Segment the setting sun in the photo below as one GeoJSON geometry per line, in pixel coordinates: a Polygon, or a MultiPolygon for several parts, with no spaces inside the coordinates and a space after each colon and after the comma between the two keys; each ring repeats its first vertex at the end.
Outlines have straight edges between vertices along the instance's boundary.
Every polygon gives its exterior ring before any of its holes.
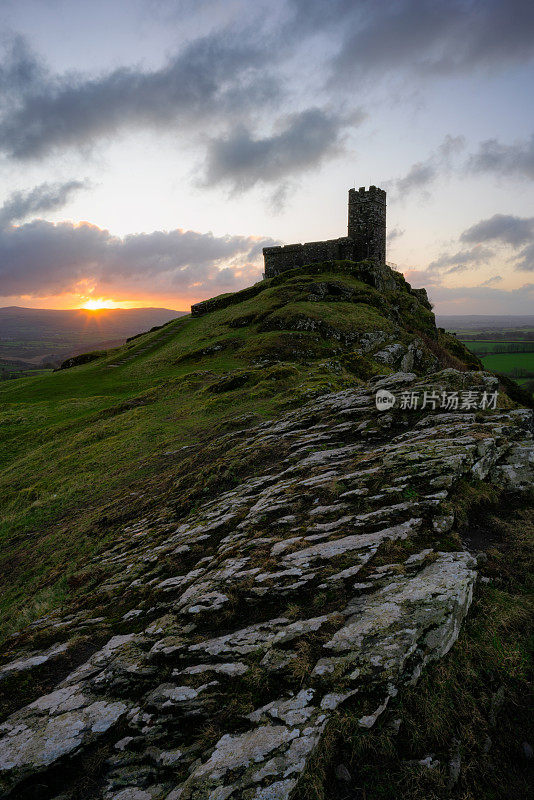
{"type": "Polygon", "coordinates": [[[106,300],[102,298],[88,299],[87,302],[83,304],[82,308],[89,310],[97,310],[106,308],[107,309],[116,307],[114,301],[110,300],[106,300]]]}

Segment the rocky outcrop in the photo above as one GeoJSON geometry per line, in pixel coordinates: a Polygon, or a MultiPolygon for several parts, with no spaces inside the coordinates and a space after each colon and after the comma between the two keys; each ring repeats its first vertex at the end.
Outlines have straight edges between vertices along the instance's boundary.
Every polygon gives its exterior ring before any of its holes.
{"type": "Polygon", "coordinates": [[[262,292],[267,286],[266,284],[258,283],[237,292],[224,294],[196,303],[191,306],[191,314],[193,317],[200,316],[213,311],[225,308],[231,305],[235,305],[256,296],[262,292]]]}
{"type": "MultiPolygon", "coordinates": [[[[404,409],[397,404],[388,412],[376,411],[376,389],[413,394],[494,392],[498,382],[491,375],[447,370],[422,378],[406,371],[374,380],[368,386],[320,396],[277,420],[226,435],[225,447],[237,458],[279,449],[280,459],[241,477],[233,488],[201,504],[181,519],[168,512],[126,527],[110,549],[89,564],[104,577],[84,608],[38,620],[24,634],[33,646],[22,652],[15,637],[0,676],[36,675],[52,658],[57,667],[55,684],[0,724],[0,797],[18,798],[37,785],[46,787],[44,797],[66,800],[89,762],[83,758],[97,745],[105,755],[104,767],[84,796],[112,800],[261,800],[290,798],[336,709],[343,704],[352,708],[362,730],[369,729],[404,684],[416,682],[426,664],[445,655],[454,643],[469,608],[477,576],[476,561],[455,532],[455,516],[461,508],[461,485],[491,482],[514,493],[529,487],[534,473],[531,412],[519,409],[404,409]],[[62,648],[81,635],[95,641],[95,652],[69,674],[60,675],[62,648]]],[[[407,355],[385,347],[384,360],[396,363],[407,355]]]]}
{"type": "Polygon", "coordinates": [[[58,369],[61,370],[69,369],[76,366],[84,365],[107,355],[107,351],[103,350],[101,351],[94,351],[71,357],[62,362],[58,369]]]}
{"type": "MultiPolygon", "coordinates": [[[[292,268],[274,276],[269,280],[255,284],[237,292],[224,294],[191,305],[191,316],[196,317],[231,306],[253,298],[272,286],[285,281],[289,276],[303,273],[309,275],[327,273],[343,273],[352,275],[380,291],[393,291],[398,288],[399,275],[389,267],[368,260],[353,262],[348,254],[342,261],[329,258],[319,259],[320,263],[304,262],[306,266],[299,266],[295,263],[292,268]]],[[[409,290],[426,308],[431,309],[425,290],[409,290]]],[[[275,252],[281,248],[266,248],[275,252]]],[[[351,299],[339,297],[333,299],[351,299]]],[[[319,296],[313,299],[324,299],[319,296]]]]}

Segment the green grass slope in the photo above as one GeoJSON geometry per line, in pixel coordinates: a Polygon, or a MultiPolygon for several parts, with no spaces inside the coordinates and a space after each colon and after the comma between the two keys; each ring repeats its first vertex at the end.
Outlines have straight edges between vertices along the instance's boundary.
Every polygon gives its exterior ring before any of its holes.
{"type": "Polygon", "coordinates": [[[410,289],[400,274],[394,273],[397,289],[380,292],[360,280],[355,265],[340,263],[292,271],[225,300],[221,308],[199,317],[185,316],[79,367],[0,384],[0,495],[3,515],[0,533],[0,614],[7,623],[5,633],[68,599],[80,584],[80,569],[85,559],[109,542],[117,525],[163,502],[167,491],[180,480],[186,495],[189,483],[199,493],[217,479],[231,485],[232,477],[210,474],[210,445],[220,433],[273,416],[325,392],[355,386],[375,374],[392,372],[392,367],[373,357],[387,342],[418,343],[424,364],[477,369],[481,363],[454,337],[436,329],[433,314],[410,289]],[[364,334],[377,342],[362,349],[360,339],[364,334]],[[204,452],[205,468],[200,469],[193,457],[204,452]]]}

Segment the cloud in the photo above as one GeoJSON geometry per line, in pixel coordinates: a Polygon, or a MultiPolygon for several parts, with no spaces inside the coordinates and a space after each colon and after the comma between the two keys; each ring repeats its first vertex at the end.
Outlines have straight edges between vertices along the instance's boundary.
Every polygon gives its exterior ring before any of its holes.
{"type": "Polygon", "coordinates": [[[453,136],[448,134],[438,148],[428,156],[426,160],[413,164],[404,177],[390,183],[400,196],[404,196],[412,191],[424,189],[433,183],[439,175],[450,171],[453,165],[453,160],[456,154],[465,148],[465,138],[461,136],[453,136]]]}
{"type": "Polygon", "coordinates": [[[491,242],[511,248],[512,252],[510,259],[516,270],[525,271],[534,271],[534,217],[529,218],[503,214],[496,214],[489,218],[479,221],[462,232],[459,238],[460,242],[474,246],[468,249],[464,249],[453,253],[443,253],[428,266],[429,274],[448,266],[453,268],[442,274],[464,271],[463,267],[468,264],[479,264],[490,259],[496,255],[496,251],[485,247],[486,243],[491,242]]]}
{"type": "Polygon", "coordinates": [[[65,183],[44,183],[27,192],[13,192],[0,208],[0,226],[4,226],[14,221],[22,219],[30,215],[58,209],[64,205],[73,193],[89,185],[86,181],[77,181],[73,180],[65,183]]]}
{"type": "Polygon", "coordinates": [[[191,42],[159,69],[150,71],[135,67],[121,67],[96,77],[74,74],[52,75],[19,37],[8,43],[0,69],[0,86],[7,88],[0,102],[0,149],[10,158],[21,160],[41,158],[59,149],[89,147],[100,137],[107,137],[125,129],[174,129],[182,131],[208,122],[212,126],[229,120],[280,97],[280,85],[272,76],[266,64],[266,49],[250,36],[220,30],[191,42]]]}
{"type": "Polygon", "coordinates": [[[509,145],[501,144],[495,139],[486,140],[480,144],[478,152],[472,155],[468,161],[467,170],[473,173],[491,173],[507,177],[516,177],[534,180],[534,135],[528,140],[509,145]]]}
{"type": "Polygon", "coordinates": [[[406,230],[400,228],[397,226],[388,231],[387,236],[387,240],[388,244],[399,238],[403,236],[406,230]]]}
{"type": "Polygon", "coordinates": [[[516,269],[524,271],[534,271],[534,242],[532,242],[519,253],[516,262],[516,269]]]}
{"type": "Polygon", "coordinates": [[[427,186],[435,179],[437,172],[436,166],[429,162],[418,162],[412,166],[404,177],[396,181],[396,187],[399,194],[406,194],[412,190],[427,186]]]}
{"type": "MultiPolygon", "coordinates": [[[[7,41],[0,64],[0,87],[5,88],[0,98],[0,152],[12,160],[23,162],[42,159],[69,149],[90,150],[98,140],[114,137],[125,132],[143,130],[172,131],[181,136],[195,134],[196,142],[206,146],[205,163],[200,170],[204,177],[203,185],[226,184],[234,191],[243,191],[260,182],[267,184],[283,183],[342,151],[344,131],[362,123],[364,115],[360,109],[344,114],[313,106],[279,119],[273,132],[267,135],[257,133],[257,125],[263,119],[273,119],[269,110],[285,96],[279,67],[289,51],[281,48],[274,59],[272,34],[222,28],[190,42],[158,69],[144,69],[139,66],[123,66],[96,76],[76,73],[54,74],[37,57],[20,37],[7,41]]],[[[284,193],[283,188],[274,202],[278,202],[284,193]]]]}
{"type": "Polygon", "coordinates": [[[463,272],[468,271],[470,268],[464,264],[459,264],[450,268],[443,273],[446,275],[455,274],[463,272]]]}
{"type": "Polygon", "coordinates": [[[442,284],[443,273],[437,270],[428,268],[427,270],[408,270],[404,272],[406,278],[413,287],[425,287],[428,291],[430,299],[434,306],[435,313],[440,314],[531,314],[534,306],[534,284],[525,284],[517,289],[508,290],[494,287],[503,280],[498,274],[474,286],[462,286],[450,287],[442,284]]]}
{"type": "Polygon", "coordinates": [[[278,185],[270,195],[268,199],[268,206],[271,213],[275,215],[281,213],[285,208],[290,192],[294,189],[294,185],[291,181],[285,180],[278,185]]]}
{"type": "Polygon", "coordinates": [[[278,243],[271,239],[248,236],[221,236],[178,229],[167,232],[157,231],[147,234],[132,234],[121,238],[113,236],[107,231],[90,224],[52,223],[41,219],[0,230],[0,282],[3,296],[28,295],[36,297],[75,292],[80,281],[93,281],[97,291],[125,298],[144,293],[198,298],[236,289],[260,278],[259,262],[262,247],[278,243]]]}
{"type": "Polygon", "coordinates": [[[423,269],[403,268],[402,272],[409,283],[414,286],[428,288],[432,286],[440,286],[442,281],[442,276],[439,272],[428,269],[423,269]]]}
{"type": "Polygon", "coordinates": [[[429,264],[428,270],[438,270],[443,267],[452,266],[445,274],[449,274],[455,272],[465,271],[467,268],[466,264],[479,264],[492,258],[495,253],[490,249],[478,245],[468,250],[463,250],[452,253],[443,253],[440,257],[429,264]]]}
{"type": "Polygon", "coordinates": [[[4,48],[3,58],[0,62],[0,92],[3,103],[16,102],[18,98],[28,95],[39,88],[46,78],[46,69],[43,64],[31,50],[24,38],[18,35],[8,38],[4,38],[3,44],[4,48]]]}
{"type": "Polygon", "coordinates": [[[465,147],[465,137],[447,135],[440,146],[424,160],[413,164],[402,178],[389,182],[391,187],[397,191],[400,196],[405,195],[413,191],[428,188],[439,176],[455,171],[462,175],[469,174],[476,175],[486,173],[491,173],[511,178],[534,179],[534,135],[529,140],[511,145],[503,145],[494,139],[481,142],[476,153],[470,155],[465,162],[460,165],[454,159],[465,147]]]}
{"type": "Polygon", "coordinates": [[[499,289],[482,284],[474,287],[457,287],[453,288],[441,286],[432,287],[429,293],[431,301],[435,306],[435,312],[442,315],[455,314],[489,314],[496,315],[531,314],[534,306],[534,284],[525,284],[517,289],[509,290],[499,289]]]}
{"type": "Polygon", "coordinates": [[[227,184],[233,192],[243,191],[251,188],[258,183],[274,183],[318,165],[343,151],[343,131],[349,126],[359,125],[365,119],[363,112],[359,111],[348,117],[314,107],[291,115],[278,123],[278,130],[268,137],[256,138],[245,125],[236,125],[227,136],[210,139],[205,175],[202,181],[204,185],[227,184]]]}
{"type": "Polygon", "coordinates": [[[379,3],[362,0],[358,3],[347,1],[325,3],[320,0],[291,0],[300,23],[307,16],[314,21],[315,30],[336,27],[343,32],[341,45],[332,62],[332,84],[344,79],[379,78],[387,74],[414,73],[422,77],[443,76],[469,73],[475,69],[485,69],[530,61],[534,56],[534,7],[530,0],[385,0],[379,3]]]}
{"type": "Polygon", "coordinates": [[[493,240],[499,240],[514,247],[518,247],[534,239],[534,218],[523,218],[511,215],[497,214],[490,218],[480,221],[464,231],[459,238],[464,242],[485,242],[493,240]]]}
{"type": "Polygon", "coordinates": [[[480,285],[482,287],[491,286],[497,283],[499,283],[503,280],[502,276],[497,275],[489,278],[485,281],[481,282],[480,285]]]}
{"type": "Polygon", "coordinates": [[[512,247],[515,252],[512,257],[516,270],[534,271],[534,217],[524,218],[511,215],[496,214],[490,218],[480,221],[463,232],[460,237],[461,241],[468,242],[480,242],[495,241],[512,247]]]}
{"type": "Polygon", "coordinates": [[[475,268],[494,257],[494,251],[477,243],[473,248],[456,251],[452,253],[444,253],[430,263],[426,269],[408,269],[404,271],[405,277],[411,284],[428,288],[438,287],[443,288],[443,279],[447,276],[461,274],[475,268]]]}

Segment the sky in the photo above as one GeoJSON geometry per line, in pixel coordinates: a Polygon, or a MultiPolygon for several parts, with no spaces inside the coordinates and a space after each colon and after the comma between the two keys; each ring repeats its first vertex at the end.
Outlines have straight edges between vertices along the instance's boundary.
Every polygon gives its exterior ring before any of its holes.
{"type": "Polygon", "coordinates": [[[416,287],[425,286],[438,314],[534,314],[534,2],[527,0],[171,0],[0,0],[0,306],[74,308],[86,305],[155,306],[187,311],[192,302],[249,285],[262,277],[262,246],[346,236],[348,188],[375,184],[387,190],[388,259],[416,287]]]}

